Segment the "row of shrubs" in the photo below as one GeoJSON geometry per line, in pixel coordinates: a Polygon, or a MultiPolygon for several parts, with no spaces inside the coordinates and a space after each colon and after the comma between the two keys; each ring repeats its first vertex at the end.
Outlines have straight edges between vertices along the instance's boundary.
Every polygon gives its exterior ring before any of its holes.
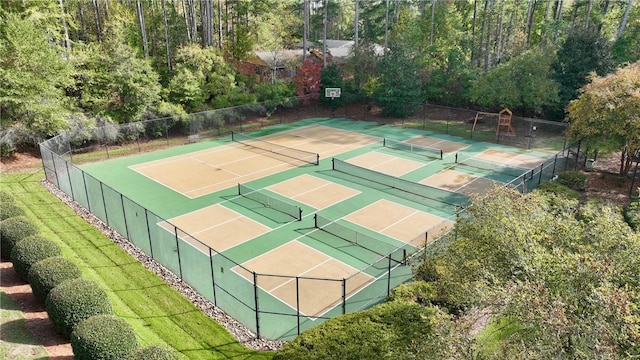
{"type": "Polygon", "coordinates": [[[81,271],[74,263],[63,257],[60,247],[54,242],[41,234],[38,227],[28,219],[24,210],[15,204],[14,199],[8,194],[0,189],[0,257],[11,261],[18,276],[29,283],[36,300],[45,305],[45,309],[57,332],[69,339],[76,359],[80,360],[89,359],[173,360],[179,358],[171,350],[158,346],[139,347],[133,328],[124,320],[114,315],[112,307],[105,292],[95,283],[81,277],[81,271]]]}

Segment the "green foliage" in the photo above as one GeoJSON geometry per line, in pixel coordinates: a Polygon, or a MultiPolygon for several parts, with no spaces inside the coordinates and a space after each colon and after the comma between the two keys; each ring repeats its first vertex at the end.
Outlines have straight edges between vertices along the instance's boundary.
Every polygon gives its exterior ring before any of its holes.
{"type": "Polygon", "coordinates": [[[24,210],[20,207],[12,203],[5,203],[3,202],[0,206],[0,221],[10,218],[18,216],[26,216],[26,214],[24,210]]]}
{"type": "Polygon", "coordinates": [[[496,66],[474,81],[470,94],[471,99],[482,107],[496,109],[507,107],[513,110],[519,109],[530,113],[539,114],[546,108],[556,106],[558,99],[558,84],[550,78],[551,62],[554,58],[548,55],[548,49],[540,49],[526,52],[501,65],[496,66]]]}
{"type": "Polygon", "coordinates": [[[11,259],[14,269],[23,280],[28,280],[28,274],[31,267],[38,262],[47,258],[57,256],[61,256],[62,252],[56,243],[38,234],[39,235],[32,235],[24,238],[15,245],[11,253],[11,259]]]}
{"type": "Polygon", "coordinates": [[[578,99],[572,101],[569,105],[567,120],[571,122],[567,132],[568,139],[582,141],[582,145],[592,149],[597,149],[603,154],[622,151],[619,175],[623,176],[627,174],[631,168],[633,158],[640,150],[640,98],[637,94],[637,90],[640,86],[640,60],[609,75],[601,77],[592,77],[590,83],[584,86],[578,99]]]}
{"type": "Polygon", "coordinates": [[[551,197],[558,196],[564,199],[569,199],[578,200],[580,197],[580,193],[567,185],[556,181],[549,182],[545,182],[539,185],[535,190],[536,191],[544,193],[547,197],[551,197]]]}
{"type": "Polygon", "coordinates": [[[579,191],[584,191],[586,186],[587,176],[581,172],[575,171],[566,171],[558,174],[557,183],[565,186],[572,190],[579,191]]]}
{"type": "Polygon", "coordinates": [[[274,360],[317,359],[397,359],[413,357],[417,354],[446,354],[447,345],[438,335],[449,320],[434,308],[424,307],[414,303],[396,302],[389,302],[366,310],[337,317],[303,332],[300,336],[289,342],[274,355],[274,360]]]}
{"type": "Polygon", "coordinates": [[[14,246],[21,240],[29,236],[40,233],[38,227],[25,216],[17,216],[0,221],[0,254],[2,258],[9,259],[14,246]]]}
{"type": "Polygon", "coordinates": [[[632,201],[629,205],[625,207],[624,212],[624,216],[626,221],[633,230],[638,231],[640,228],[640,200],[636,199],[636,200],[632,201]]]}
{"type": "Polygon", "coordinates": [[[8,193],[4,191],[0,190],[0,203],[1,207],[3,207],[9,205],[15,204],[15,201],[13,197],[8,193]]]}
{"type": "Polygon", "coordinates": [[[427,100],[443,105],[454,106],[462,106],[468,104],[469,100],[471,86],[474,75],[465,64],[464,54],[460,49],[454,48],[448,53],[448,61],[440,67],[434,69],[429,73],[427,82],[425,86],[425,95],[427,100]]]}
{"type": "Polygon", "coordinates": [[[113,315],[94,315],[84,320],[80,321],[71,335],[71,344],[75,359],[80,360],[94,360],[98,359],[109,360],[119,360],[126,359],[137,350],[138,344],[133,328],[125,320],[113,315]]]}
{"type": "Polygon", "coordinates": [[[104,314],[107,315],[113,313],[112,307],[106,294],[97,284],[89,280],[81,278],[77,278],[61,283],[50,291],[45,302],[46,311],[57,332],[68,338],[80,321],[84,320],[94,315],[104,314]]]}
{"type": "Polygon", "coordinates": [[[131,355],[129,356],[128,360],[179,360],[178,356],[171,350],[160,346],[153,345],[151,346],[139,348],[131,355]]]}
{"type": "Polygon", "coordinates": [[[570,101],[578,97],[578,90],[588,82],[589,74],[593,72],[600,76],[608,74],[613,68],[613,64],[611,54],[611,47],[608,41],[593,29],[579,29],[577,28],[569,34],[560,48],[552,65],[552,78],[560,85],[559,92],[559,108],[554,114],[556,119],[563,119],[565,110],[570,101]]]}
{"type": "Polygon", "coordinates": [[[430,305],[432,301],[436,298],[436,291],[433,286],[433,285],[424,281],[412,281],[414,282],[404,283],[393,289],[390,294],[388,300],[391,301],[410,302],[414,302],[424,306],[426,305],[430,305]]]}
{"type": "Polygon", "coordinates": [[[383,114],[389,116],[406,117],[411,115],[420,107],[423,100],[422,88],[419,76],[418,66],[414,59],[412,54],[407,49],[400,47],[396,47],[389,50],[382,59],[379,64],[378,69],[380,85],[375,90],[373,95],[375,104],[383,109],[383,114]]]}
{"type": "Polygon", "coordinates": [[[23,145],[33,146],[34,140],[39,140],[56,134],[66,128],[65,117],[68,113],[64,88],[71,83],[70,65],[60,57],[48,41],[48,34],[35,26],[34,22],[17,14],[7,13],[0,18],[0,88],[0,140],[4,155],[23,145]]]}
{"type": "Polygon", "coordinates": [[[179,49],[176,55],[176,61],[173,75],[168,86],[169,96],[170,101],[181,105],[188,112],[205,110],[214,99],[228,94],[235,88],[236,83],[233,69],[225,62],[223,57],[214,48],[208,47],[203,49],[198,45],[188,45],[179,49]]]}
{"type": "Polygon", "coordinates": [[[40,303],[45,304],[47,296],[52,289],[65,281],[75,279],[81,277],[81,271],[73,262],[61,256],[57,256],[44,259],[32,265],[29,270],[27,277],[31,287],[33,295],[40,303]]]}

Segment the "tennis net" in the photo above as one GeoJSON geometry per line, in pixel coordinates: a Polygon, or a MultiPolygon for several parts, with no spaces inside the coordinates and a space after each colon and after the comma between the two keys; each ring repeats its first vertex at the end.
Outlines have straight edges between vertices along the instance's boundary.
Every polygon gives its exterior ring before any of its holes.
{"type": "Polygon", "coordinates": [[[463,166],[483,170],[494,173],[498,173],[506,175],[515,178],[519,177],[526,174],[532,170],[527,168],[516,166],[512,166],[504,163],[494,162],[472,158],[468,158],[461,161],[456,154],[456,166],[463,166]]]}
{"type": "Polygon", "coordinates": [[[317,214],[314,214],[314,220],[315,228],[319,229],[334,236],[365,249],[372,253],[382,257],[391,257],[396,263],[403,263],[406,255],[406,251],[402,251],[404,246],[397,247],[393,245],[362,233],[348,227],[337,222],[321,216],[317,214]]]}
{"type": "Polygon", "coordinates": [[[283,146],[255,138],[243,133],[232,132],[232,140],[246,145],[272,153],[285,156],[286,157],[301,161],[308,164],[319,165],[319,154],[293,148],[283,146]]]}
{"type": "Polygon", "coordinates": [[[245,185],[238,183],[238,194],[262,204],[267,207],[288,215],[300,221],[302,220],[302,209],[298,206],[286,202],[273,197],[267,194],[251,188],[245,185]]]}
{"type": "Polygon", "coordinates": [[[387,138],[383,138],[383,146],[389,148],[402,151],[424,156],[432,158],[443,159],[443,150],[420,145],[392,140],[387,138]]]}
{"type": "Polygon", "coordinates": [[[463,194],[448,191],[422,184],[399,178],[355,165],[335,158],[333,158],[333,169],[340,172],[367,180],[425,198],[449,205],[456,206],[466,206],[469,202],[469,197],[463,194]]]}

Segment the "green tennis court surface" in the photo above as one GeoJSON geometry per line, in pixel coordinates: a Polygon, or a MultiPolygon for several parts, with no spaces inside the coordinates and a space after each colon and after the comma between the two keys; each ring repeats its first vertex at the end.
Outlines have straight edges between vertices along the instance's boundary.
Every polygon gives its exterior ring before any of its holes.
{"type": "Polygon", "coordinates": [[[250,328],[268,338],[287,339],[327,318],[368,307],[384,300],[390,289],[411,278],[412,270],[406,259],[453,226],[457,211],[469,203],[469,196],[515,180],[543,163],[552,155],[421,131],[343,119],[309,119],[292,124],[273,126],[251,134],[241,134],[108,161],[84,165],[82,169],[106,185],[87,192],[87,197],[102,197],[128,220],[123,225],[133,242],[188,282],[194,289],[250,328]]]}

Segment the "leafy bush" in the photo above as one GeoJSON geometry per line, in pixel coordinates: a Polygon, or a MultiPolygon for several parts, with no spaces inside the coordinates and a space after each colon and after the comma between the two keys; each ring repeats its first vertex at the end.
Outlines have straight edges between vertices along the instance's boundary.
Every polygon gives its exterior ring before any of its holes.
{"type": "Polygon", "coordinates": [[[352,313],[328,320],[316,327],[304,331],[300,336],[289,342],[274,355],[273,360],[322,359],[388,359],[429,358],[427,354],[437,354],[446,359],[447,345],[445,339],[437,335],[441,331],[440,326],[446,324],[446,316],[435,308],[422,306],[412,303],[388,302],[363,311],[352,313]]]}
{"type": "Polygon", "coordinates": [[[633,230],[638,231],[640,228],[640,200],[635,200],[628,205],[624,210],[624,216],[625,220],[633,230]]]}
{"type": "Polygon", "coordinates": [[[415,302],[422,305],[426,305],[430,304],[432,300],[436,299],[437,293],[433,285],[423,281],[412,281],[414,282],[404,283],[392,290],[389,296],[389,301],[411,302],[415,302]]]}
{"type": "Polygon", "coordinates": [[[47,258],[57,256],[61,256],[62,252],[56,243],[38,234],[27,237],[18,242],[14,247],[11,253],[11,259],[14,269],[23,280],[28,280],[28,274],[31,266],[40,261],[47,258]]]}
{"type": "Polygon", "coordinates": [[[53,288],[66,281],[81,277],[80,269],[71,261],[61,256],[57,256],[44,259],[32,265],[27,276],[34,296],[40,303],[44,304],[49,293],[53,288]]]}
{"type": "Polygon", "coordinates": [[[26,214],[23,209],[16,205],[11,203],[3,203],[0,207],[0,221],[3,220],[18,216],[25,216],[26,214]]]}
{"type": "Polygon", "coordinates": [[[556,181],[560,184],[564,185],[573,190],[580,191],[584,191],[585,189],[587,177],[585,174],[575,171],[568,171],[559,174],[556,181]]]}
{"type": "Polygon", "coordinates": [[[10,259],[11,252],[17,242],[29,236],[39,233],[38,227],[34,224],[25,216],[17,216],[3,220],[0,224],[0,256],[6,259],[10,259]]]}
{"type": "Polygon", "coordinates": [[[89,280],[81,278],[77,278],[62,283],[51,290],[48,295],[45,302],[45,307],[50,319],[58,332],[64,336],[69,337],[79,322],[88,318],[94,315],[107,314],[113,314],[113,310],[106,294],[97,284],[89,280]]]}
{"type": "Polygon", "coordinates": [[[179,360],[178,356],[171,350],[160,346],[153,345],[142,348],[138,348],[127,360],[179,360]]]}
{"type": "Polygon", "coordinates": [[[568,187],[568,186],[561,183],[557,181],[553,181],[549,182],[545,182],[539,185],[535,190],[547,194],[554,194],[567,199],[579,200],[581,194],[577,191],[568,187]]]}
{"type": "Polygon", "coordinates": [[[93,360],[97,359],[108,360],[118,360],[125,359],[137,349],[138,345],[133,328],[124,320],[113,315],[94,315],[78,323],[76,328],[71,335],[71,344],[73,351],[75,360],[93,360]]]}
{"type": "Polygon", "coordinates": [[[14,200],[12,196],[8,193],[4,191],[0,190],[0,203],[1,207],[3,207],[9,204],[14,204],[14,200]]]}

